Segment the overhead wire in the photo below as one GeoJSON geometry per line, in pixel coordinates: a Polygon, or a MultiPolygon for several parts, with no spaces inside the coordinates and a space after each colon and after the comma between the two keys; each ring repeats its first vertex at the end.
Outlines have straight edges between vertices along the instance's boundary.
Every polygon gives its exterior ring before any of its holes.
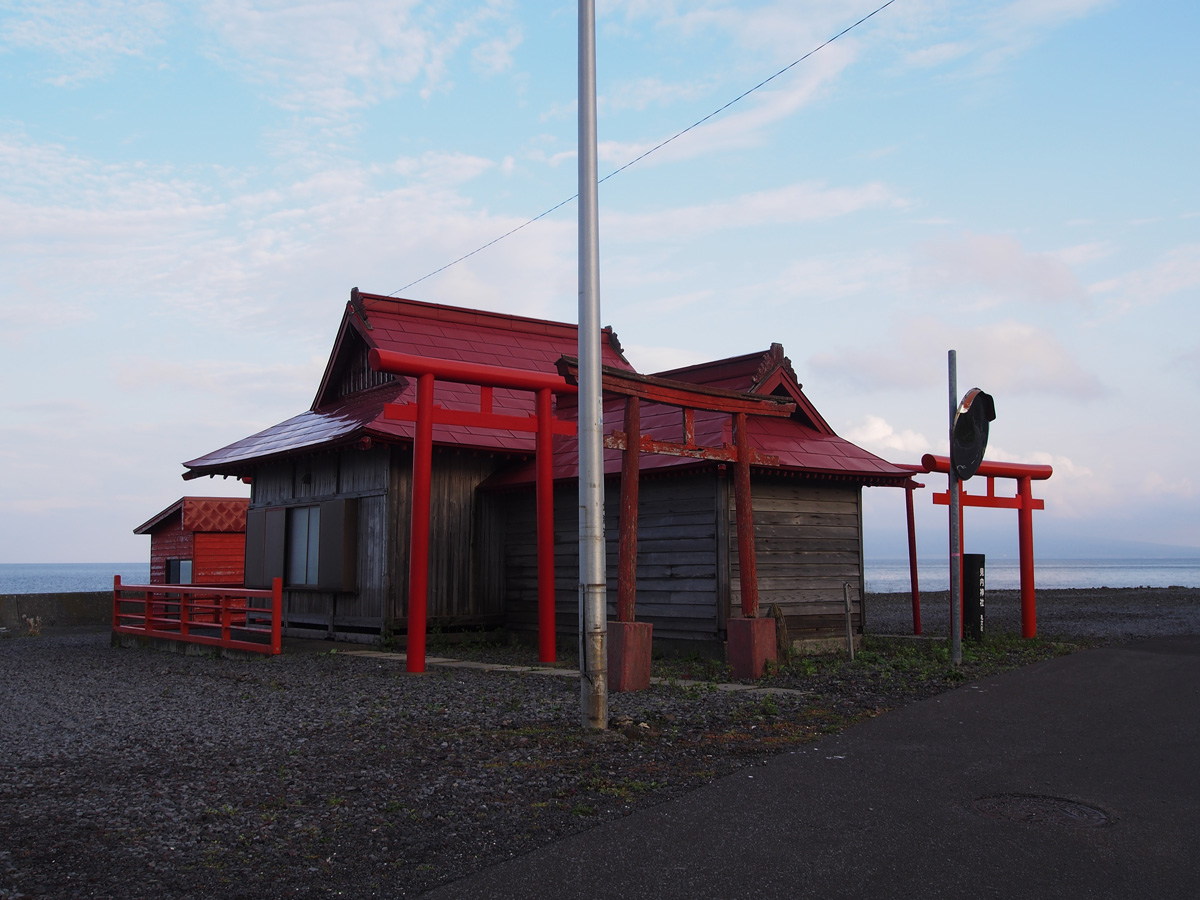
{"type": "MultiPolygon", "coordinates": [[[[691,131],[699,127],[784,74],[873,17],[898,0],[889,0],[814,48],[707,115],[665,139],[598,180],[597,184],[602,184],[691,131]]],[[[470,258],[542,219],[578,198],[577,193],[541,213],[458,258],[388,294],[394,296],[470,258]]]]}

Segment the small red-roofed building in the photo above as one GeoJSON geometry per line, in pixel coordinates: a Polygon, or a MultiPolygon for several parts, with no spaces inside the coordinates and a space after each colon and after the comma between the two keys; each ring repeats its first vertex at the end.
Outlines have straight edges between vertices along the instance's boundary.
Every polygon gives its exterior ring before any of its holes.
{"type": "MultiPolygon", "coordinates": [[[[360,293],[352,292],[312,407],[297,416],[185,464],[185,478],[220,475],[250,479],[253,491],[247,518],[245,586],[266,587],[273,575],[284,578],[284,633],[372,640],[406,631],[415,421],[387,413],[416,399],[416,379],[373,370],[368,360],[371,350],[553,375],[578,350],[576,325],[360,293]]],[[[805,396],[780,345],[769,350],[659,374],[680,387],[783,397],[795,407],[781,418],[749,417],[753,519],[760,603],[780,603],[793,638],[841,632],[843,584],[851,584],[857,624],[862,623],[862,486],[902,486],[910,474],[837,436],[805,396]]],[[[480,427],[481,387],[436,380],[433,401],[443,412],[433,425],[427,613],[431,627],[504,627],[532,633],[538,624],[534,432],[480,427]]],[[[636,618],[653,623],[655,642],[719,643],[740,602],[732,468],[719,460],[640,453],[636,618]]],[[[578,623],[578,452],[575,436],[557,432],[553,438],[555,621],[559,635],[575,634],[578,623]]],[[[605,451],[610,607],[615,608],[619,487],[622,450],[605,451]]],[[[641,433],[666,442],[681,441],[681,407],[647,402],[642,405],[641,433]]],[[[734,443],[730,414],[694,410],[694,446],[730,449],[734,443]]],[[[487,388],[488,415],[535,417],[532,391],[487,388]]],[[[611,371],[636,376],[610,327],[600,335],[602,364],[611,371]]],[[[621,429],[623,399],[605,396],[606,437],[621,429]]],[[[555,394],[554,419],[573,423],[577,406],[570,394],[555,394]]]]}
{"type": "Polygon", "coordinates": [[[245,534],[249,498],[205,497],[183,497],[135,529],[134,534],[148,534],[151,539],[151,584],[204,584],[241,585],[244,578],[245,534]]]}

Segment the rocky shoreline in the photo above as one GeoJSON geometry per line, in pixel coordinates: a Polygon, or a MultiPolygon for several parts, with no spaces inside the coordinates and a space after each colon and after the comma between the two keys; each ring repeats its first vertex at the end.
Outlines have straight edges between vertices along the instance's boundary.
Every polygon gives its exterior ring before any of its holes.
{"type": "MultiPolygon", "coordinates": [[[[1088,645],[1152,635],[1200,632],[1200,589],[1041,591],[1039,601],[1040,633],[1060,639],[1024,642],[1001,638],[1019,622],[1015,591],[988,595],[993,650],[953,671],[930,643],[895,657],[880,644],[852,665],[837,658],[803,659],[762,683],[771,693],[718,691],[721,668],[701,659],[660,663],[669,680],[643,693],[611,696],[616,728],[597,736],[578,728],[578,683],[567,677],[446,669],[409,677],[398,663],[337,652],[290,653],[278,658],[242,661],[110,648],[107,632],[57,633],[0,640],[0,829],[0,900],[34,897],[175,898],[406,897],[645,805],[654,804],[885,711],[1003,669],[1088,645]]],[[[868,631],[882,635],[911,633],[910,598],[901,594],[868,597],[868,631]]],[[[925,633],[936,633],[945,596],[925,595],[925,633]]]]}

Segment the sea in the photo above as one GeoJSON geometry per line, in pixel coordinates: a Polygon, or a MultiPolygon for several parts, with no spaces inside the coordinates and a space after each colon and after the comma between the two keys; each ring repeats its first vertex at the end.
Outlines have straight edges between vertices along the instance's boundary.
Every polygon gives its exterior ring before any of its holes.
{"type": "MultiPolygon", "coordinates": [[[[1165,587],[1174,586],[1200,588],[1200,557],[1186,558],[1039,559],[1035,559],[1034,582],[1040,589],[1165,587]]],[[[909,560],[866,560],[865,564],[868,593],[908,592],[910,588],[909,560]]],[[[987,557],[985,561],[985,585],[988,590],[1014,590],[1020,587],[1018,558],[987,557]]],[[[947,558],[918,560],[918,580],[921,591],[949,590],[949,567],[947,558]]]]}
{"type": "Polygon", "coordinates": [[[149,561],[141,563],[84,563],[62,564],[0,564],[0,594],[31,594],[112,591],[115,575],[120,575],[124,583],[135,584],[147,584],[150,577],[149,561]]]}
{"type": "MultiPolygon", "coordinates": [[[[1044,589],[1111,587],[1159,587],[1176,586],[1200,588],[1200,558],[1131,558],[1127,559],[1042,559],[1035,560],[1035,584],[1044,589]]],[[[120,575],[125,584],[143,584],[149,581],[149,562],[139,563],[22,564],[0,564],[0,594],[27,594],[103,591],[112,589],[114,575],[120,575]]],[[[867,592],[880,593],[909,591],[909,563],[904,559],[866,559],[867,592]]],[[[985,560],[986,587],[992,590],[1019,589],[1019,564],[1017,559],[996,557],[985,560]]],[[[918,560],[919,587],[924,591],[947,590],[949,578],[947,561],[943,558],[918,560]]]]}

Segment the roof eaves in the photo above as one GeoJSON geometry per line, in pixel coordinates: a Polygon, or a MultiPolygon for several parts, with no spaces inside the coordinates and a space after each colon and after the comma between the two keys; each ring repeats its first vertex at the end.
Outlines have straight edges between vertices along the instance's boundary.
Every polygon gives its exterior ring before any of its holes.
{"type": "Polygon", "coordinates": [[[180,499],[144,523],[133,530],[133,534],[147,534],[154,528],[175,513],[179,512],[182,516],[182,508],[186,498],[180,498],[180,499]]]}

